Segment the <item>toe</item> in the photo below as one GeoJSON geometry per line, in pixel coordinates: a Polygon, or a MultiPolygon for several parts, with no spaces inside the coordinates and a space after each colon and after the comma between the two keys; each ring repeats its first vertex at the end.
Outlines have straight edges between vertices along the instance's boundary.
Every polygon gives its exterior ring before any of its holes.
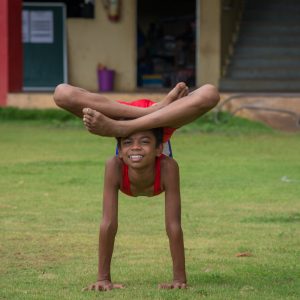
{"type": "Polygon", "coordinates": [[[83,110],[83,114],[89,116],[93,116],[94,114],[94,110],[90,108],[84,108],[83,110]]]}

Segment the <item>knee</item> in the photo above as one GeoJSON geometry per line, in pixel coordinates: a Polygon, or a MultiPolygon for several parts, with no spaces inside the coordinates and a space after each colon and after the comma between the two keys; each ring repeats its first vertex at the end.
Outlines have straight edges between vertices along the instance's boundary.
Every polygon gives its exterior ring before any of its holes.
{"type": "Polygon", "coordinates": [[[59,107],[63,107],[67,105],[66,104],[72,97],[72,95],[73,87],[67,84],[63,83],[61,84],[59,84],[55,89],[53,97],[55,102],[59,107]]]}
{"type": "Polygon", "coordinates": [[[211,109],[217,105],[220,99],[220,96],[217,88],[214,86],[210,84],[204,84],[206,85],[202,86],[203,90],[204,90],[206,102],[208,107],[209,108],[211,109]]]}

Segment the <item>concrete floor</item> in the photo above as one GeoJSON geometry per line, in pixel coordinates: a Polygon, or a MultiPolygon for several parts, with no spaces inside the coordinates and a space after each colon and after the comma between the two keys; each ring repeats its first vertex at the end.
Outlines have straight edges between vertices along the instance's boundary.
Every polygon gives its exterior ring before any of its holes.
{"type": "MultiPolygon", "coordinates": [[[[274,94],[239,94],[221,93],[221,100],[218,109],[232,112],[236,115],[250,119],[260,121],[276,129],[288,131],[300,132],[300,94],[284,94],[280,93],[274,94]],[[232,99],[228,101],[229,97],[232,99]]],[[[21,108],[57,108],[53,101],[53,93],[45,93],[33,92],[31,93],[11,93],[8,97],[8,106],[11,106],[21,108]]],[[[159,101],[167,94],[162,92],[151,93],[147,92],[124,93],[118,92],[112,92],[108,93],[102,93],[102,95],[114,100],[118,100],[129,101],[137,99],[146,98],[156,101],[159,101]]]]}

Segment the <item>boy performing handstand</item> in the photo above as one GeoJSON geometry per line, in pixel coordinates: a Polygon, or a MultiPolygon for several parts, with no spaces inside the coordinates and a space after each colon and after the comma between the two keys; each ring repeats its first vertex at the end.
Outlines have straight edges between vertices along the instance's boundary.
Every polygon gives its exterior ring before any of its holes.
{"type": "Polygon", "coordinates": [[[179,168],[175,160],[162,154],[163,148],[163,143],[169,139],[175,129],[193,121],[214,107],[219,102],[219,95],[216,89],[210,85],[205,85],[189,94],[185,83],[179,83],[162,101],[154,105],[152,101],[145,99],[127,104],[125,103],[112,101],[98,94],[93,94],[81,89],[64,84],[58,86],[55,91],[54,98],[57,105],[83,118],[84,125],[91,133],[106,136],[118,137],[118,156],[114,156],[106,162],[105,171],[103,197],[103,217],[100,227],[98,276],[97,281],[86,288],[88,290],[110,290],[114,288],[123,288],[122,284],[113,284],[111,279],[110,268],[118,222],[118,194],[119,190],[131,196],[155,196],[165,191],[165,217],[166,231],[168,236],[173,264],[173,279],[171,283],[162,284],[158,287],[167,289],[176,288],[186,288],[187,281],[186,277],[183,235],[181,225],[181,207],[179,175],[179,168]]]}

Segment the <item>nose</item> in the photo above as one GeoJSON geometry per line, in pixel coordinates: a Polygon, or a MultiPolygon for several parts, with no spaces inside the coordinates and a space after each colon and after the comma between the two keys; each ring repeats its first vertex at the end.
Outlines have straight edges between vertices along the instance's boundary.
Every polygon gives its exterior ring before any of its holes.
{"type": "Polygon", "coordinates": [[[131,148],[131,150],[140,150],[141,148],[141,146],[139,142],[134,142],[131,148]]]}

